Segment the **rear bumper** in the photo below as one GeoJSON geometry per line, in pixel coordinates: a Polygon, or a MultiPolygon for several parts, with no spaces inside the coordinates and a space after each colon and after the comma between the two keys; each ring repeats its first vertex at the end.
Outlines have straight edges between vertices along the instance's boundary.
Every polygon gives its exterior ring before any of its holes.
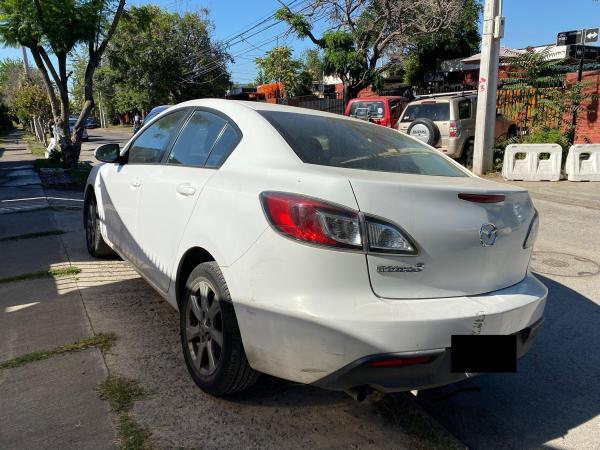
{"type": "MultiPolygon", "coordinates": [[[[326,380],[333,374],[356,365],[365,358],[385,354],[417,354],[431,351],[442,353],[451,346],[451,335],[491,334],[508,335],[526,329],[542,318],[548,290],[531,273],[515,285],[485,294],[442,298],[392,299],[378,297],[372,292],[364,255],[331,251],[298,244],[267,231],[248,252],[232,266],[221,267],[232,297],[247,358],[254,370],[296,382],[335,384],[326,380]]],[[[412,389],[428,384],[451,382],[461,377],[439,378],[430,374],[434,381],[414,384],[407,382],[395,389],[412,389]]],[[[363,385],[376,385],[380,381],[365,379],[351,381],[363,385]]]]}
{"type": "MultiPolygon", "coordinates": [[[[387,393],[429,388],[454,383],[478,374],[456,373],[451,372],[451,348],[445,348],[420,352],[398,353],[375,355],[362,358],[311,384],[327,389],[348,391],[357,388],[367,386],[376,390],[387,393]],[[428,362],[409,366],[393,367],[370,367],[371,362],[393,357],[414,357],[425,356],[431,358],[428,362]]],[[[539,319],[537,322],[515,333],[517,337],[517,357],[520,358],[526,354],[530,348],[543,323],[543,319],[539,319]]]]}

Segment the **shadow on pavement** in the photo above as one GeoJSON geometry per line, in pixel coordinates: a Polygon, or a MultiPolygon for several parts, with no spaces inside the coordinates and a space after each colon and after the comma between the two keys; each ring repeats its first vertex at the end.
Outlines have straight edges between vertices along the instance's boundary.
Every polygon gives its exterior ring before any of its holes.
{"type": "MultiPolygon", "coordinates": [[[[420,403],[458,438],[472,448],[540,448],[547,442],[574,434],[573,430],[600,415],[600,306],[586,297],[558,282],[537,274],[538,278],[549,288],[549,295],[545,313],[545,323],[530,352],[519,363],[517,374],[493,374],[483,375],[454,385],[419,392],[418,398],[420,403]]],[[[598,445],[598,435],[581,429],[576,442],[589,442],[590,449],[598,445]]]]}

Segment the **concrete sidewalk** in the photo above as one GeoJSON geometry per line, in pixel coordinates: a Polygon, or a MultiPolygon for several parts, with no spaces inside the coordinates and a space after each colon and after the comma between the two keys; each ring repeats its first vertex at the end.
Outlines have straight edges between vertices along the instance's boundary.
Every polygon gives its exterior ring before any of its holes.
{"type": "MultiPolygon", "coordinates": [[[[0,448],[21,449],[39,448],[94,449],[114,448],[115,434],[108,405],[97,397],[96,388],[109,374],[102,354],[96,348],[78,352],[68,353],[15,368],[0,369],[0,448]]],[[[55,220],[38,176],[32,169],[33,157],[17,132],[0,141],[0,278],[45,271],[57,266],[69,265],[71,261],[61,235],[54,235],[17,239],[21,236],[32,233],[55,232],[62,229],[55,220]]],[[[0,363],[34,351],[47,350],[94,335],[75,276],[57,278],[52,277],[0,283],[0,363]]]]}

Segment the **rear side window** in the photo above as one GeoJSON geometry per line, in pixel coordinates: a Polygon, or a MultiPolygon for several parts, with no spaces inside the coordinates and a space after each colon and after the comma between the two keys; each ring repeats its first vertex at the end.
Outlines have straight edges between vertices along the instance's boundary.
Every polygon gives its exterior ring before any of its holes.
{"type": "Polygon", "coordinates": [[[457,167],[435,150],[395,130],[364,122],[347,119],[306,114],[274,111],[259,111],[277,130],[304,163],[345,168],[413,174],[454,177],[466,177],[466,173],[457,167]]]}
{"type": "Polygon", "coordinates": [[[195,111],[191,116],[176,141],[167,160],[167,164],[173,164],[203,167],[218,136],[226,125],[226,121],[218,115],[205,111],[195,111]]]}
{"type": "Polygon", "coordinates": [[[463,100],[458,103],[459,119],[469,119],[471,116],[471,101],[469,100],[463,100]]]}
{"type": "Polygon", "coordinates": [[[384,101],[356,101],[352,103],[350,109],[350,116],[363,119],[372,118],[383,118],[385,113],[384,101]]]}
{"type": "Polygon", "coordinates": [[[206,167],[212,168],[216,168],[220,167],[235,148],[241,139],[241,135],[231,124],[227,124],[221,134],[217,141],[214,145],[206,162],[206,167]]]}
{"type": "Polygon", "coordinates": [[[442,103],[430,102],[432,103],[427,103],[413,104],[408,106],[405,111],[402,118],[401,122],[411,122],[417,119],[424,118],[434,121],[449,121],[450,112],[449,103],[446,102],[442,103]]]}
{"type": "Polygon", "coordinates": [[[161,118],[152,124],[139,135],[133,143],[129,150],[128,163],[151,164],[160,162],[168,145],[178,128],[181,121],[188,113],[188,109],[180,109],[161,118]]]}

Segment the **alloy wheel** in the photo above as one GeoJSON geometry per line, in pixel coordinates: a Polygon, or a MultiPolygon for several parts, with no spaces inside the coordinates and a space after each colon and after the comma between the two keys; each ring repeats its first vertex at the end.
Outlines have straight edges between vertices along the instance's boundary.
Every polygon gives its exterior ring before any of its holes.
{"type": "Polygon", "coordinates": [[[208,282],[203,280],[198,283],[190,293],[186,309],[186,325],[185,336],[194,368],[200,375],[207,376],[212,375],[218,368],[223,350],[223,326],[221,309],[214,289],[208,282]]]}

